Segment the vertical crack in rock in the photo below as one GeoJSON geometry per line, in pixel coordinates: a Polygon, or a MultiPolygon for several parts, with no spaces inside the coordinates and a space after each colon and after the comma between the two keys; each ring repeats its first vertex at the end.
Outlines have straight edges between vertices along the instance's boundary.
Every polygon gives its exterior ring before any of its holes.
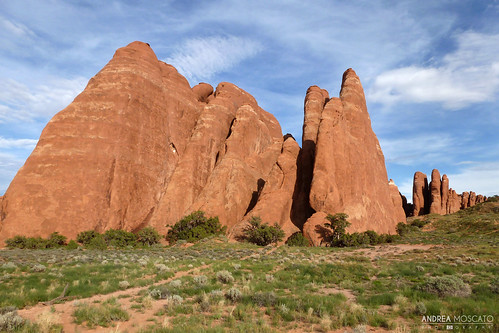
{"type": "Polygon", "coordinates": [[[116,158],[114,158],[111,165],[108,178],[108,187],[106,196],[107,202],[107,206],[109,207],[111,206],[112,192],[112,188],[114,180],[116,163],[116,158]]]}

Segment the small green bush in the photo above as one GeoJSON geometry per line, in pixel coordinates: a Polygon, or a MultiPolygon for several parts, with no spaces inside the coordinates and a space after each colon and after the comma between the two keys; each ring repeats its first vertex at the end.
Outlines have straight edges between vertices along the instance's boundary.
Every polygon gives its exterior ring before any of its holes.
{"type": "Polygon", "coordinates": [[[74,250],[78,248],[79,247],[78,243],[74,240],[70,240],[66,246],[66,249],[69,250],[74,250]]]}
{"type": "Polygon", "coordinates": [[[451,276],[445,276],[431,277],[426,280],[419,288],[423,291],[438,295],[439,296],[451,296],[460,297],[469,296],[471,293],[471,287],[460,279],[459,277],[450,275],[451,276]]]}
{"type": "Polygon", "coordinates": [[[410,223],[410,225],[421,229],[422,228],[428,223],[428,221],[416,219],[414,220],[410,223]]]}
{"type": "Polygon", "coordinates": [[[46,242],[45,248],[57,248],[65,246],[66,244],[67,237],[59,234],[58,232],[53,232],[49,237],[46,242]]]}
{"type": "MultiPolygon", "coordinates": [[[[407,224],[403,222],[399,222],[396,227],[397,234],[401,236],[402,237],[406,236],[408,233],[419,230],[419,227],[413,225],[407,224]]],[[[415,223],[418,224],[420,223],[415,223]]]]}
{"type": "Polygon", "coordinates": [[[244,233],[244,238],[249,242],[257,245],[264,246],[274,243],[278,243],[280,241],[284,238],[285,234],[281,227],[279,225],[275,224],[272,226],[266,224],[262,224],[261,218],[257,216],[253,216],[249,221],[249,225],[245,228],[244,233]]]}
{"type": "Polygon", "coordinates": [[[103,237],[106,242],[108,246],[112,246],[114,247],[121,248],[129,246],[135,246],[137,241],[137,235],[134,234],[125,230],[109,229],[103,235],[103,237]]]}
{"type": "Polygon", "coordinates": [[[310,241],[304,236],[302,232],[297,232],[293,234],[286,240],[285,244],[289,246],[299,246],[306,247],[310,246],[310,241]]]}
{"type": "Polygon", "coordinates": [[[233,287],[227,291],[225,295],[225,297],[229,300],[233,302],[237,302],[242,296],[242,294],[240,290],[234,287],[233,287]]]}
{"type": "Polygon", "coordinates": [[[96,230],[87,230],[89,231],[84,231],[79,233],[77,236],[76,241],[81,244],[84,245],[88,245],[92,240],[100,234],[95,231],[96,230]]]}
{"type": "Polygon", "coordinates": [[[217,280],[225,284],[230,283],[234,281],[234,278],[230,272],[226,270],[222,270],[217,272],[216,275],[217,280]]]}
{"type": "Polygon", "coordinates": [[[264,292],[258,291],[260,292],[256,292],[251,298],[251,301],[255,304],[261,307],[262,306],[266,306],[266,307],[275,305],[277,301],[277,298],[274,292],[264,292]]]}
{"type": "Polygon", "coordinates": [[[103,236],[99,234],[96,237],[92,238],[88,244],[85,246],[89,249],[103,250],[107,249],[107,244],[103,236]]]}
{"type": "Polygon", "coordinates": [[[154,228],[150,227],[146,227],[141,230],[137,233],[138,238],[137,240],[140,244],[148,246],[154,245],[159,243],[161,237],[157,231],[154,228]]]}
{"type": "Polygon", "coordinates": [[[27,241],[27,237],[18,235],[17,235],[12,238],[8,239],[5,240],[5,243],[8,248],[17,248],[22,249],[26,248],[27,241]]]}
{"type": "Polygon", "coordinates": [[[197,211],[184,217],[174,225],[169,228],[171,228],[166,235],[166,239],[171,243],[175,243],[179,240],[184,240],[189,242],[193,242],[213,235],[225,234],[226,230],[226,226],[221,226],[218,217],[214,217],[206,218],[203,211],[197,211]]]}

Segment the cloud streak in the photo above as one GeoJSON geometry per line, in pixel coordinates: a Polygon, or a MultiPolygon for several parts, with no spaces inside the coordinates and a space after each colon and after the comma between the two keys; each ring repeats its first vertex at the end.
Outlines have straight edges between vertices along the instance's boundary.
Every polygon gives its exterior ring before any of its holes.
{"type": "Polygon", "coordinates": [[[259,42],[244,38],[233,36],[213,36],[211,37],[190,39],[183,43],[173,55],[164,61],[171,64],[190,81],[208,79],[217,73],[225,71],[229,69],[248,58],[250,58],[257,54],[262,48],[259,42]]]}
{"type": "Polygon", "coordinates": [[[50,117],[65,107],[82,91],[86,84],[87,79],[79,77],[74,79],[52,79],[44,84],[40,84],[31,88],[23,84],[11,79],[0,79],[0,123],[14,121],[31,121],[35,118],[44,117],[50,117]]]}
{"type": "Polygon", "coordinates": [[[33,149],[36,145],[38,141],[39,140],[29,139],[12,139],[4,138],[0,136],[0,149],[10,149],[14,148],[27,149],[33,149]]]}
{"type": "Polygon", "coordinates": [[[499,60],[497,56],[499,52],[499,34],[489,35],[469,31],[457,35],[457,49],[443,57],[441,65],[425,67],[417,66],[409,66],[384,72],[377,76],[368,94],[368,98],[373,102],[391,105],[402,102],[411,103],[437,102],[447,109],[460,109],[474,103],[490,101],[494,101],[499,90],[499,60]]]}

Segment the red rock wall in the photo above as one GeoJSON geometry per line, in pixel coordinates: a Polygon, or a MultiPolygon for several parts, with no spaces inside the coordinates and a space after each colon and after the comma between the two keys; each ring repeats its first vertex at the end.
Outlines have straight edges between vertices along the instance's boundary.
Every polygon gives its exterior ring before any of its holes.
{"type": "Polygon", "coordinates": [[[159,61],[146,43],[135,42],[116,51],[114,57],[88,84],[84,91],[66,108],[54,116],[46,126],[34,151],[17,174],[0,202],[0,242],[17,234],[46,237],[55,230],[73,239],[81,231],[93,229],[100,232],[112,228],[135,231],[149,225],[163,233],[183,216],[197,210],[204,210],[208,216],[218,216],[222,224],[228,226],[232,236],[238,235],[251,216],[258,215],[267,223],[279,223],[288,235],[303,229],[316,245],[320,243],[321,235],[317,228],[328,214],[343,212],[350,216],[350,231],[374,230],[383,233],[394,233],[396,224],[405,219],[402,200],[394,183],[388,182],[383,154],[371,125],[360,80],[352,69],[344,73],[340,97],[331,99],[326,91],[315,86],[309,88],[306,95],[302,150],[291,136],[282,136],[281,128],[274,116],[260,108],[253,96],[234,85],[226,82],[219,84],[215,91],[209,84],[203,83],[191,88],[186,79],[171,66],[159,61]]]}

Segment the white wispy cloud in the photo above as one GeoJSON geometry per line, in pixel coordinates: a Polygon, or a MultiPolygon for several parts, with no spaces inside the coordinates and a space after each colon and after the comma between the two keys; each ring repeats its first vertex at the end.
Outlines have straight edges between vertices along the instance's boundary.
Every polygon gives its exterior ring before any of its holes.
{"type": "Polygon", "coordinates": [[[490,196],[499,194],[499,162],[484,162],[482,163],[477,163],[461,170],[458,173],[448,174],[449,181],[449,185],[459,193],[470,190],[483,195],[490,196]]]}
{"type": "Polygon", "coordinates": [[[459,109],[474,103],[496,100],[499,89],[499,34],[490,35],[468,31],[456,36],[457,49],[443,57],[440,65],[424,67],[420,66],[409,66],[384,72],[377,76],[368,93],[368,98],[372,101],[390,105],[399,102],[409,102],[413,103],[436,102],[441,103],[445,109],[459,109]]]}
{"type": "Polygon", "coordinates": [[[197,80],[208,79],[215,74],[229,69],[244,60],[257,54],[262,48],[260,43],[250,39],[233,36],[211,36],[213,37],[189,39],[182,44],[175,53],[164,61],[176,67],[178,71],[190,80],[197,80]]]}
{"type": "Polygon", "coordinates": [[[31,139],[16,139],[4,138],[0,136],[0,149],[9,149],[14,148],[29,149],[33,149],[36,145],[38,141],[39,140],[31,139]]]}
{"type": "Polygon", "coordinates": [[[422,161],[431,161],[436,164],[446,161],[448,162],[451,157],[449,154],[452,149],[456,146],[456,140],[447,134],[438,134],[431,133],[427,134],[409,137],[390,139],[380,139],[380,145],[384,154],[386,162],[402,165],[410,166],[421,162],[422,161]]]}
{"type": "Polygon", "coordinates": [[[5,30],[11,34],[14,34],[17,38],[22,37],[20,38],[27,37],[34,37],[35,33],[30,29],[28,27],[21,23],[12,21],[0,16],[0,26],[2,26],[5,30]]]}
{"type": "Polygon", "coordinates": [[[50,117],[68,105],[83,89],[87,83],[87,79],[79,77],[72,79],[62,79],[64,78],[50,79],[45,83],[31,87],[11,79],[6,79],[0,78],[0,122],[6,122],[14,120],[29,121],[35,118],[42,117],[50,117]]]}

